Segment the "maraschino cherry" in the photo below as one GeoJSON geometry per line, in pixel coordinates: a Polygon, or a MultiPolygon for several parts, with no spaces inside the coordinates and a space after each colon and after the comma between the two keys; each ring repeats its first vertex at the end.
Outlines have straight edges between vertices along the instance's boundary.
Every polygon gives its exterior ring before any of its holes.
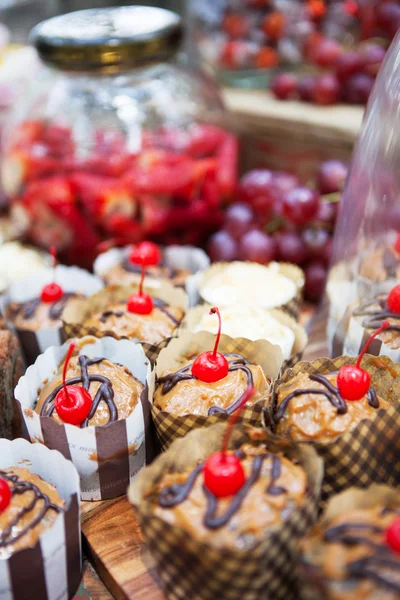
{"type": "Polygon", "coordinates": [[[360,368],[361,361],[367,351],[370,344],[379,334],[390,326],[389,321],[384,321],[381,327],[380,327],[372,334],[363,348],[359,356],[355,365],[345,365],[340,368],[337,378],[337,383],[338,389],[342,398],[347,401],[357,401],[364,397],[370,388],[371,377],[369,373],[363,369],[360,368]]]}
{"type": "Polygon", "coordinates": [[[227,448],[229,440],[233,427],[237,420],[241,409],[248,401],[254,393],[254,388],[252,387],[246,391],[238,408],[229,420],[223,441],[221,452],[213,453],[206,461],[203,468],[204,484],[209,491],[215,496],[219,498],[227,497],[236,494],[244,484],[246,480],[245,473],[240,459],[234,454],[227,454],[227,448]]]}
{"type": "MultiPolygon", "coordinates": [[[[41,292],[41,300],[46,303],[53,303],[59,301],[63,297],[64,293],[63,289],[54,281],[44,286],[41,292]]],[[[55,247],[51,247],[50,252],[53,258],[54,280],[56,272],[55,271],[57,264],[56,250],[55,247]]]]}
{"type": "Polygon", "coordinates": [[[150,295],[143,293],[143,283],[145,275],[145,266],[143,261],[142,264],[142,271],[140,283],[139,287],[139,291],[133,294],[128,298],[127,303],[127,310],[133,313],[146,315],[151,313],[153,309],[154,305],[153,301],[150,295]]]}
{"type": "Polygon", "coordinates": [[[63,371],[63,388],[57,394],[55,400],[55,409],[58,415],[63,422],[74,425],[80,425],[89,415],[92,405],[92,398],[89,392],[82,387],[75,385],[66,386],[66,375],[69,363],[73,352],[75,348],[75,344],[71,343],[65,359],[63,371]]]}
{"type": "Polygon", "coordinates": [[[222,325],[220,313],[218,308],[214,307],[210,309],[210,314],[217,314],[218,320],[218,331],[215,343],[214,350],[201,353],[194,361],[191,369],[192,375],[202,382],[211,383],[219,381],[227,376],[229,368],[229,365],[227,360],[222,354],[217,351],[221,335],[221,331],[222,325]]]}
{"type": "Polygon", "coordinates": [[[400,518],[396,518],[392,523],[386,530],[386,542],[389,547],[396,553],[400,553],[400,518]]]}
{"type": "Polygon", "coordinates": [[[390,312],[397,314],[400,314],[400,284],[394,287],[390,292],[387,299],[387,306],[390,312]]]}
{"type": "Polygon", "coordinates": [[[159,247],[155,243],[148,241],[143,241],[133,247],[133,248],[129,255],[129,261],[134,264],[139,265],[152,266],[156,266],[160,263],[161,259],[161,252],[159,247]]]}
{"type": "Polygon", "coordinates": [[[11,502],[11,495],[12,497],[11,489],[8,483],[5,479],[1,478],[0,479],[0,514],[7,509],[9,505],[11,502]]]}

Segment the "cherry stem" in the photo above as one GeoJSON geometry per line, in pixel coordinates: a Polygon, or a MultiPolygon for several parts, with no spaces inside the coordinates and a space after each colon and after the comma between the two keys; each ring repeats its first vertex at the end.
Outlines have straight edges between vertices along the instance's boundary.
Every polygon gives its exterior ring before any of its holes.
{"type": "Polygon", "coordinates": [[[221,452],[225,457],[229,441],[233,428],[236,423],[238,418],[241,411],[244,406],[253,395],[255,392],[255,387],[251,387],[246,390],[238,407],[228,421],[221,449],[221,452]]]}
{"type": "Polygon", "coordinates": [[[143,256],[142,259],[142,270],[140,282],[139,287],[139,295],[142,296],[143,296],[143,284],[145,276],[145,260],[143,256]]]}
{"type": "Polygon", "coordinates": [[[75,348],[75,344],[71,343],[67,352],[64,364],[63,371],[63,385],[65,396],[66,397],[69,404],[71,404],[70,397],[69,398],[68,388],[66,384],[66,375],[70,360],[73,352],[75,348]]]}
{"type": "Polygon", "coordinates": [[[210,309],[210,315],[215,314],[217,314],[218,320],[218,331],[217,335],[213,352],[213,359],[216,360],[217,352],[221,336],[222,322],[221,316],[218,307],[214,307],[210,309]]]}
{"type": "Polygon", "coordinates": [[[53,259],[53,266],[52,264],[53,270],[53,282],[55,282],[56,276],[57,258],[57,251],[55,246],[51,246],[50,249],[50,253],[53,259]]]}
{"type": "Polygon", "coordinates": [[[382,323],[382,324],[370,337],[367,341],[358,357],[356,364],[356,368],[360,368],[360,364],[362,359],[366,353],[369,347],[372,342],[379,334],[390,326],[390,322],[386,320],[382,323]]]}

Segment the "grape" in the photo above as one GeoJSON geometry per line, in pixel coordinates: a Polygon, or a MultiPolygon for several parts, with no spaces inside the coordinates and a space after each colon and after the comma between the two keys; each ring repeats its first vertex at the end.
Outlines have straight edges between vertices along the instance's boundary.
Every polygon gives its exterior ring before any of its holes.
{"type": "Polygon", "coordinates": [[[318,224],[330,225],[331,226],[335,224],[336,219],[337,215],[338,203],[334,202],[321,201],[319,207],[318,211],[316,215],[315,220],[318,224]]]}
{"type": "Polygon", "coordinates": [[[332,254],[333,246],[333,240],[334,239],[330,238],[325,247],[322,253],[322,259],[325,265],[325,266],[329,267],[330,262],[332,254]]]}
{"type": "Polygon", "coordinates": [[[341,54],[336,62],[336,75],[337,79],[341,82],[347,81],[348,78],[357,73],[361,71],[363,66],[362,59],[359,53],[352,51],[341,54]]]}
{"type": "Polygon", "coordinates": [[[239,187],[239,197],[244,203],[248,203],[255,209],[258,214],[262,214],[265,218],[269,218],[273,204],[274,198],[270,188],[272,180],[272,172],[266,169],[257,169],[247,172],[241,179],[239,187]]]}
{"type": "Polygon", "coordinates": [[[342,51],[341,45],[337,41],[333,39],[323,38],[313,51],[313,60],[318,66],[323,67],[332,67],[336,62],[342,51]]]}
{"type": "Polygon", "coordinates": [[[267,263],[274,259],[276,254],[276,240],[267,234],[255,229],[253,229],[244,235],[239,245],[239,256],[241,260],[247,260],[262,263],[262,264],[267,263]]]}
{"type": "Polygon", "coordinates": [[[376,77],[382,62],[385,56],[386,52],[385,48],[377,44],[369,44],[362,49],[361,56],[362,64],[364,73],[373,77],[376,77]]]}
{"type": "Polygon", "coordinates": [[[319,195],[314,191],[305,187],[298,187],[285,194],[283,201],[283,214],[292,222],[298,225],[302,225],[312,220],[317,214],[319,206],[319,195]]]}
{"type": "Polygon", "coordinates": [[[400,6],[393,2],[383,4],[383,3],[377,6],[375,14],[376,22],[378,26],[386,33],[391,36],[392,36],[396,33],[396,29],[400,21],[400,6]]]}
{"type": "Polygon", "coordinates": [[[289,262],[297,264],[302,264],[306,258],[306,249],[303,241],[297,232],[283,231],[278,234],[277,239],[278,256],[281,261],[289,262]]]}
{"type": "Polygon", "coordinates": [[[321,194],[328,194],[342,191],[344,186],[348,171],[348,167],[341,161],[337,160],[329,160],[322,163],[319,168],[317,176],[317,182],[318,188],[321,194]]]}
{"type": "Polygon", "coordinates": [[[324,290],[327,275],[327,271],[323,263],[319,261],[317,261],[308,265],[305,270],[305,298],[311,302],[315,302],[319,301],[321,297],[324,290]]]}
{"type": "Polygon", "coordinates": [[[360,73],[349,78],[345,85],[344,92],[344,96],[347,102],[351,104],[366,104],[372,90],[374,83],[374,79],[366,74],[360,73]]]}
{"type": "Polygon", "coordinates": [[[298,83],[298,93],[300,99],[306,102],[311,102],[313,99],[316,82],[316,78],[312,76],[306,76],[301,79],[298,83]]]}
{"type": "Polygon", "coordinates": [[[302,239],[304,243],[306,250],[308,259],[316,259],[320,258],[326,246],[330,240],[329,233],[324,229],[310,229],[303,230],[302,235],[302,239]]]}
{"type": "Polygon", "coordinates": [[[232,237],[239,240],[246,232],[250,230],[254,217],[252,209],[246,204],[237,203],[230,206],[225,213],[225,228],[232,237]]]}
{"type": "Polygon", "coordinates": [[[281,171],[276,172],[272,173],[272,180],[271,187],[274,192],[277,196],[283,195],[290,191],[299,185],[299,182],[296,176],[290,173],[285,172],[281,171]]]}
{"type": "Polygon", "coordinates": [[[293,74],[289,73],[282,73],[275,78],[272,83],[271,88],[272,91],[277,98],[283,100],[291,99],[295,97],[297,88],[297,78],[293,74]]]}
{"type": "Polygon", "coordinates": [[[318,77],[316,81],[315,86],[313,93],[313,98],[314,102],[320,105],[329,105],[337,103],[339,101],[341,94],[341,87],[339,82],[337,78],[332,74],[328,73],[318,77]]]}
{"type": "Polygon", "coordinates": [[[213,235],[209,240],[207,250],[211,260],[214,261],[229,261],[237,259],[238,255],[238,247],[237,243],[228,232],[221,230],[213,235]]]}

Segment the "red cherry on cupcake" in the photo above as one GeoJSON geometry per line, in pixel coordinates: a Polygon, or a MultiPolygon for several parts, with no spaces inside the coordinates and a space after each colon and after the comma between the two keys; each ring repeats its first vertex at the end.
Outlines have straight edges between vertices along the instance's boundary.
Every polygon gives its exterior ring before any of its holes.
{"type": "Polygon", "coordinates": [[[395,519],[387,529],[386,532],[386,542],[389,547],[396,553],[400,553],[400,518],[395,519]]]}
{"type": "Polygon", "coordinates": [[[92,398],[89,392],[82,387],[75,385],[66,386],[66,375],[69,363],[73,352],[75,348],[75,344],[71,343],[65,359],[63,371],[63,388],[57,394],[55,400],[55,409],[58,415],[63,422],[74,425],[79,425],[86,420],[89,415],[92,405],[92,398]]]}
{"type": "Polygon", "coordinates": [[[142,271],[140,283],[139,287],[139,291],[133,294],[128,298],[127,303],[127,310],[132,313],[141,314],[146,315],[151,313],[154,307],[153,301],[150,295],[143,293],[143,283],[145,275],[145,265],[142,261],[142,271]]]}
{"type": "Polygon", "coordinates": [[[384,321],[381,327],[376,330],[370,337],[364,346],[359,356],[355,365],[345,365],[340,368],[337,378],[337,383],[338,389],[342,398],[347,401],[357,401],[364,397],[370,388],[371,377],[369,373],[363,369],[360,368],[361,361],[371,343],[383,330],[387,329],[390,325],[389,321],[384,321]]]}
{"type": "Polygon", "coordinates": [[[218,325],[218,331],[215,343],[214,350],[201,353],[194,361],[191,369],[192,375],[202,382],[211,383],[219,381],[227,376],[229,368],[229,365],[227,360],[222,354],[217,352],[221,334],[221,329],[222,325],[220,313],[218,308],[214,307],[210,309],[210,314],[217,314],[219,324],[218,325]]]}
{"type": "Polygon", "coordinates": [[[387,299],[387,306],[390,312],[397,314],[400,314],[400,284],[394,287],[390,292],[387,299]]]}
{"type": "Polygon", "coordinates": [[[231,496],[237,493],[242,487],[246,481],[245,473],[240,459],[234,454],[227,454],[226,450],[233,427],[237,420],[241,409],[248,401],[254,393],[255,389],[251,387],[245,393],[239,406],[229,421],[224,438],[221,451],[213,454],[206,460],[203,468],[204,484],[207,489],[215,496],[219,498],[231,496]]]}
{"type": "MultiPolygon", "coordinates": [[[[51,303],[59,301],[63,297],[64,293],[63,289],[54,281],[48,284],[43,287],[41,293],[40,297],[43,302],[47,303],[51,303]]],[[[55,247],[51,247],[50,252],[53,258],[54,279],[55,277],[55,269],[57,265],[56,251],[55,247]]]]}
{"type": "Polygon", "coordinates": [[[0,514],[7,509],[9,505],[11,502],[11,489],[8,483],[5,479],[1,478],[0,479],[0,514]]]}
{"type": "Polygon", "coordinates": [[[129,255],[129,261],[134,264],[139,265],[152,266],[156,266],[160,263],[161,259],[161,250],[154,242],[144,241],[134,246],[129,255]]]}

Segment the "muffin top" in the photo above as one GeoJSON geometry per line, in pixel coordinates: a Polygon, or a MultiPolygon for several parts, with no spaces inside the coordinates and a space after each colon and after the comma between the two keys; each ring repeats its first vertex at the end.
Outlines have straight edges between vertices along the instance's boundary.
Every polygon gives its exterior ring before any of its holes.
{"type": "MultiPolygon", "coordinates": [[[[127,418],[132,413],[138,402],[142,391],[144,387],[142,383],[135,378],[127,368],[121,365],[115,364],[104,358],[89,358],[83,354],[70,359],[66,375],[66,385],[77,385],[88,390],[93,400],[92,408],[88,418],[82,423],[81,427],[105,425],[110,422],[127,418]]],[[[46,382],[40,392],[35,411],[43,416],[49,416],[59,423],[63,423],[54,408],[55,398],[58,392],[63,387],[62,380],[64,361],[59,366],[57,373],[51,380],[46,382]]]]}
{"type": "Polygon", "coordinates": [[[11,489],[11,501],[7,508],[0,513],[0,559],[6,559],[16,551],[34,546],[43,532],[51,528],[58,516],[65,508],[65,502],[60,497],[55,487],[45,481],[37,475],[24,468],[16,467],[11,467],[6,469],[0,469],[0,477],[7,482],[11,489]]]}
{"type": "Polygon", "coordinates": [[[150,494],[156,516],[173,526],[179,527],[187,531],[189,535],[218,547],[235,547],[239,549],[245,549],[260,539],[270,530],[281,525],[305,500],[307,481],[306,474],[302,467],[291,462],[282,455],[269,453],[266,445],[256,447],[246,443],[235,453],[241,461],[246,477],[246,482],[235,495],[221,498],[217,498],[204,486],[203,463],[180,473],[166,473],[156,487],[150,494]]]}
{"type": "Polygon", "coordinates": [[[64,310],[72,299],[84,299],[83,295],[79,293],[65,292],[60,300],[53,302],[43,302],[39,296],[26,302],[20,303],[11,303],[8,308],[8,313],[16,328],[21,329],[36,331],[43,329],[52,329],[62,327],[61,316],[64,310]]]}
{"type": "Polygon", "coordinates": [[[400,278],[400,254],[396,251],[394,247],[388,246],[382,246],[372,250],[365,255],[360,265],[359,271],[359,275],[375,282],[381,282],[391,278],[398,279],[400,278]]]}
{"type": "Polygon", "coordinates": [[[400,596],[400,554],[394,552],[386,542],[386,530],[400,515],[400,511],[380,505],[371,508],[352,509],[336,516],[326,523],[317,525],[309,536],[302,541],[303,561],[318,572],[317,576],[322,577],[328,590],[329,600],[398,600],[400,596]]]}
{"type": "Polygon", "coordinates": [[[249,363],[241,354],[223,354],[228,361],[229,367],[228,375],[216,382],[208,383],[201,381],[192,375],[191,367],[196,357],[188,361],[185,361],[180,369],[174,372],[165,371],[157,380],[157,385],[154,396],[154,404],[160,409],[180,416],[188,414],[205,415],[222,413],[229,414],[234,412],[239,405],[243,394],[251,387],[255,387],[255,392],[248,404],[253,404],[262,398],[266,398],[269,392],[271,381],[267,379],[261,367],[249,363]]]}
{"type": "MultiPolygon", "coordinates": [[[[126,257],[113,266],[101,276],[107,285],[124,285],[139,284],[141,276],[141,265],[137,265],[133,263],[126,257]]],[[[167,279],[177,286],[183,287],[187,278],[190,274],[190,270],[170,267],[166,265],[160,265],[156,266],[146,266],[146,277],[147,285],[152,287],[154,279],[163,280],[167,279]]]]}
{"type": "Polygon", "coordinates": [[[379,294],[370,302],[362,305],[353,311],[353,315],[361,325],[371,333],[380,327],[384,321],[388,321],[391,325],[376,337],[390,348],[396,350],[400,348],[400,315],[390,311],[387,305],[388,294],[379,294]]]}
{"type": "Polygon", "coordinates": [[[351,431],[364,419],[372,419],[379,408],[388,408],[389,403],[376,395],[372,386],[364,397],[356,401],[346,401],[340,397],[337,387],[337,371],[326,374],[314,374],[300,373],[278,387],[275,400],[274,411],[274,419],[276,426],[276,432],[281,435],[286,435],[297,441],[313,441],[323,443],[329,443],[347,431],[351,431]]]}
{"type": "Polygon", "coordinates": [[[139,340],[147,343],[156,344],[169,337],[170,337],[183,318],[184,312],[182,308],[170,306],[165,302],[159,299],[152,297],[154,307],[150,314],[139,314],[127,311],[126,301],[112,304],[103,310],[91,316],[84,322],[84,326],[88,328],[93,328],[103,332],[113,331],[116,336],[139,340]]]}

